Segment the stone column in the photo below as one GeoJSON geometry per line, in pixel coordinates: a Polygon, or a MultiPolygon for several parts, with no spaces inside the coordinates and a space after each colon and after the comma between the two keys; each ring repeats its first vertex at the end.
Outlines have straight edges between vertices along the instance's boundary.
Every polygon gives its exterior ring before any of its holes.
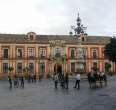
{"type": "Polygon", "coordinates": [[[100,71],[103,71],[103,62],[101,61],[99,61],[99,67],[98,67],[100,71]]]}
{"type": "Polygon", "coordinates": [[[27,45],[25,45],[24,52],[24,57],[25,61],[24,59],[24,65],[25,67],[24,68],[28,66],[28,62],[27,57],[28,59],[27,54],[28,50],[27,49],[27,45]]]}
{"type": "Polygon", "coordinates": [[[90,53],[91,55],[91,51],[89,46],[87,49],[87,55],[89,59],[91,57],[90,53]]]}
{"type": "Polygon", "coordinates": [[[39,67],[38,63],[39,51],[38,46],[36,44],[35,51],[35,56],[36,60],[35,61],[35,74],[38,74],[39,72],[39,67]]]}

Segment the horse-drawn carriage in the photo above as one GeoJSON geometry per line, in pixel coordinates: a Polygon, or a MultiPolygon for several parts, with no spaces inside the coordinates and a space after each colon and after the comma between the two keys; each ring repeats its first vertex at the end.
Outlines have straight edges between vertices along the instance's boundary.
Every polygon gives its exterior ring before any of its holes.
{"type": "Polygon", "coordinates": [[[106,74],[102,73],[97,74],[99,73],[93,73],[89,72],[87,75],[89,84],[90,86],[90,88],[96,88],[104,86],[102,85],[107,86],[107,78],[106,74]]]}

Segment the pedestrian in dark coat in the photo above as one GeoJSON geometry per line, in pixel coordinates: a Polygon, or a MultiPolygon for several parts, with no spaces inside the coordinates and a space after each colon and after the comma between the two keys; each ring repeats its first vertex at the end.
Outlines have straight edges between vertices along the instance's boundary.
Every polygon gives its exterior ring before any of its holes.
{"type": "Polygon", "coordinates": [[[8,75],[9,87],[9,89],[12,89],[12,79],[10,75],[8,75]]]}
{"type": "Polygon", "coordinates": [[[61,74],[61,86],[64,90],[65,86],[65,83],[64,74],[61,74]]]}
{"type": "Polygon", "coordinates": [[[29,73],[28,78],[28,83],[32,82],[31,81],[31,75],[29,73]]]}
{"type": "Polygon", "coordinates": [[[69,76],[67,72],[64,79],[65,79],[65,88],[68,89],[69,81],[69,76]]]}
{"type": "Polygon", "coordinates": [[[18,88],[19,84],[18,79],[18,77],[15,73],[14,78],[14,88],[18,88]]]}
{"type": "Polygon", "coordinates": [[[34,74],[33,77],[34,83],[36,83],[36,74],[34,74]]]}
{"type": "Polygon", "coordinates": [[[58,83],[58,74],[55,74],[54,77],[55,89],[57,89],[58,83]]]}
{"type": "Polygon", "coordinates": [[[33,84],[34,80],[34,76],[35,75],[31,74],[31,81],[33,84]]]}
{"type": "Polygon", "coordinates": [[[20,78],[21,83],[19,84],[21,84],[20,87],[24,88],[24,76],[22,74],[20,78]]]}

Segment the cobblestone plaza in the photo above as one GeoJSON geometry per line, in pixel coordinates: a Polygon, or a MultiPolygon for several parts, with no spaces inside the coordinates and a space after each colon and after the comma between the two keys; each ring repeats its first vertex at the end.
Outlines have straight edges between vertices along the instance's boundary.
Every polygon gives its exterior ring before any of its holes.
{"type": "Polygon", "coordinates": [[[14,88],[11,90],[9,90],[8,86],[9,86],[7,81],[0,81],[0,110],[115,110],[116,108],[116,103],[115,105],[116,99],[116,91],[115,93],[116,88],[116,84],[115,82],[116,76],[112,76],[114,77],[108,77],[108,86],[106,87],[95,89],[90,89],[87,81],[86,80],[82,80],[81,83],[81,89],[79,90],[73,88],[75,82],[72,79],[70,82],[69,86],[69,90],[61,89],[59,85],[58,90],[55,90],[54,87],[54,82],[51,80],[43,80],[42,82],[38,82],[35,84],[30,83],[30,84],[25,82],[25,87],[24,89],[18,88],[14,88]]]}

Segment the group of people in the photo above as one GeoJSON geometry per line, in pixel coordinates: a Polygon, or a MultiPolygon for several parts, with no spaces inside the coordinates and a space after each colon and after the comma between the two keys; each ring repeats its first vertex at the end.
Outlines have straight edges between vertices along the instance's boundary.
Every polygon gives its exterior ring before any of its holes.
{"type": "MultiPolygon", "coordinates": [[[[15,74],[12,76],[13,75],[8,75],[9,87],[11,90],[14,85],[14,89],[15,88],[21,87],[24,88],[25,81],[26,79],[28,83],[36,83],[37,81],[37,75],[35,74],[29,74],[26,76],[23,75],[23,74],[19,76],[20,75],[15,74]]],[[[41,81],[43,77],[40,73],[38,80],[41,81]]]]}
{"type": "MultiPolygon", "coordinates": [[[[69,85],[69,75],[67,72],[65,75],[61,73],[56,73],[55,75],[54,73],[54,76],[53,80],[54,78],[55,89],[59,88],[58,87],[58,82],[60,84],[61,88],[65,89],[63,88],[68,89],[69,85]]],[[[76,81],[75,82],[74,88],[77,88],[77,86],[79,90],[80,88],[80,82],[81,78],[79,73],[77,73],[75,77],[76,81]]]]}
{"type": "Polygon", "coordinates": [[[13,77],[10,75],[8,75],[9,87],[9,89],[12,89],[14,83],[14,88],[18,88],[19,86],[23,88],[24,88],[24,79],[23,75],[19,76],[17,76],[16,73],[13,77]]]}
{"type": "Polygon", "coordinates": [[[103,72],[97,71],[93,71],[91,72],[90,72],[87,74],[88,80],[90,87],[91,88],[95,88],[100,86],[101,87],[102,87],[104,82],[105,86],[107,86],[107,77],[105,73],[103,72]]]}
{"type": "MultiPolygon", "coordinates": [[[[105,86],[107,86],[107,77],[105,73],[104,72],[100,72],[98,71],[96,72],[90,72],[87,74],[88,80],[90,87],[90,88],[97,87],[98,87],[98,82],[101,88],[104,82],[105,86]]],[[[58,87],[58,85],[60,85],[62,89],[68,89],[69,87],[69,75],[67,72],[66,74],[60,73],[56,73],[53,75],[54,85],[56,90],[58,87]]],[[[25,78],[23,75],[18,76],[16,73],[13,77],[10,75],[8,75],[9,87],[11,90],[14,84],[14,88],[16,88],[20,87],[24,88],[25,78]]],[[[73,88],[77,88],[80,89],[80,79],[81,81],[80,73],[76,73],[75,76],[75,83],[73,88]]],[[[36,83],[37,79],[36,74],[29,74],[26,79],[27,79],[28,83],[36,83]]],[[[39,79],[40,82],[42,78],[42,77],[40,74],[39,79]]]]}

